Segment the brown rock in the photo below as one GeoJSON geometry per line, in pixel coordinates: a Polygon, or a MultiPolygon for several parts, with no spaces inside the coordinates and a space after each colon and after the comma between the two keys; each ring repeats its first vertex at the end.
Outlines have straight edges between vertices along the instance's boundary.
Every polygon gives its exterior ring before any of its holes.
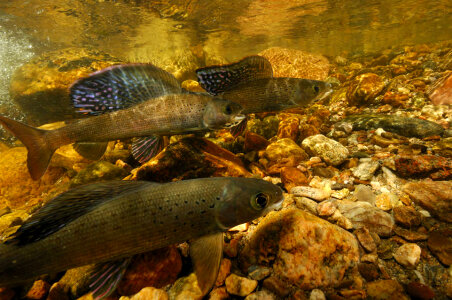
{"type": "Polygon", "coordinates": [[[258,134],[248,131],[245,134],[244,149],[245,152],[256,151],[264,149],[271,143],[262,136],[258,134]]]}
{"type": "Polygon", "coordinates": [[[372,252],[376,251],[377,247],[375,242],[371,235],[366,227],[361,227],[363,228],[356,229],[354,233],[360,243],[367,252],[372,252]]]}
{"type": "Polygon", "coordinates": [[[285,138],[272,143],[268,146],[264,152],[260,155],[261,159],[260,161],[270,175],[279,174],[283,167],[294,167],[298,165],[301,161],[305,160],[309,157],[304,150],[293,141],[291,139],[285,138]]]}
{"type": "Polygon", "coordinates": [[[427,210],[433,215],[446,222],[452,222],[452,181],[421,181],[419,182],[411,182],[403,186],[403,191],[408,194],[413,201],[427,210]]]}
{"type": "Polygon", "coordinates": [[[123,278],[118,286],[118,293],[122,295],[130,295],[135,294],[144,288],[150,286],[160,288],[172,283],[176,280],[178,275],[182,268],[182,260],[178,251],[175,246],[165,248],[138,255],[134,260],[127,270],[123,278]]]}
{"type": "Polygon", "coordinates": [[[15,294],[14,290],[10,288],[0,288],[0,299],[5,300],[12,300],[14,298],[15,294]]]}
{"type": "Polygon", "coordinates": [[[393,280],[376,280],[378,281],[369,282],[367,286],[367,292],[370,299],[381,300],[392,299],[409,300],[408,296],[404,294],[403,288],[397,281],[393,280]]]}
{"type": "Polygon", "coordinates": [[[324,80],[328,75],[330,67],[328,59],[323,56],[317,54],[313,54],[293,49],[287,49],[278,47],[274,47],[265,50],[258,54],[269,60],[273,67],[273,73],[274,77],[286,77],[303,78],[320,80],[324,80]]]}
{"type": "Polygon", "coordinates": [[[449,266],[452,265],[452,229],[441,229],[430,232],[428,240],[428,246],[431,251],[435,254],[442,263],[449,266]]]}
{"type": "Polygon", "coordinates": [[[39,300],[44,299],[49,291],[50,287],[49,283],[46,282],[42,280],[39,280],[35,281],[30,289],[27,293],[25,297],[27,299],[35,300],[39,300]]]}
{"type": "Polygon", "coordinates": [[[425,232],[414,231],[400,227],[396,226],[394,229],[395,234],[404,238],[405,240],[414,242],[415,241],[422,241],[427,240],[428,236],[425,232]]]}
{"type": "Polygon", "coordinates": [[[317,287],[332,286],[342,281],[345,275],[356,271],[356,267],[359,257],[358,245],[356,239],[353,235],[337,226],[298,209],[293,208],[268,214],[259,224],[250,238],[250,242],[246,245],[240,256],[241,267],[246,270],[250,264],[265,265],[274,260],[273,268],[276,276],[303,289],[312,289],[317,287]]]}
{"type": "Polygon", "coordinates": [[[350,85],[347,91],[347,98],[350,105],[355,106],[362,104],[365,104],[371,101],[381,92],[385,85],[382,78],[375,74],[371,73],[367,73],[356,76],[350,85]]]}
{"type": "Polygon", "coordinates": [[[419,226],[421,221],[421,217],[420,215],[416,210],[416,209],[410,206],[398,206],[393,208],[393,215],[396,223],[408,228],[419,226]]]}
{"type": "Polygon", "coordinates": [[[237,257],[238,252],[238,248],[240,240],[241,240],[242,236],[237,236],[237,235],[227,243],[224,244],[224,248],[223,250],[224,252],[227,256],[232,258],[237,257]]]}
{"type": "Polygon", "coordinates": [[[228,293],[239,296],[244,297],[248,295],[252,292],[254,291],[257,286],[258,282],[256,280],[252,280],[244,277],[238,276],[234,274],[231,274],[226,278],[225,283],[228,293]]]}
{"type": "Polygon", "coordinates": [[[268,291],[264,290],[260,290],[262,291],[258,291],[251,294],[246,297],[245,300],[277,300],[278,298],[273,294],[268,291]]]}
{"type": "Polygon", "coordinates": [[[251,266],[248,270],[249,272],[248,276],[252,279],[257,280],[259,281],[264,279],[270,275],[272,271],[272,269],[267,267],[257,266],[251,266]]]}
{"type": "Polygon", "coordinates": [[[430,177],[435,180],[446,179],[452,178],[452,160],[447,158],[438,156],[430,155],[413,155],[411,156],[397,156],[395,159],[395,165],[396,171],[400,176],[405,177],[420,177],[418,178],[430,177]]]}
{"type": "Polygon", "coordinates": [[[133,296],[127,297],[124,296],[119,299],[124,300],[146,300],[150,299],[155,300],[169,300],[168,295],[164,290],[155,288],[153,287],[145,287],[133,296]]]}
{"type": "Polygon", "coordinates": [[[429,97],[431,100],[433,104],[438,105],[444,104],[445,105],[451,105],[452,103],[452,72],[447,72],[445,76],[439,79],[428,92],[429,93],[429,97]]]}
{"type": "Polygon", "coordinates": [[[287,296],[290,292],[290,290],[288,286],[283,281],[278,278],[274,276],[273,276],[266,278],[263,283],[263,287],[269,290],[279,296],[283,298],[287,296]]]}
{"type": "Polygon", "coordinates": [[[279,124],[277,137],[280,139],[284,138],[288,138],[293,140],[296,141],[299,133],[299,129],[300,117],[297,115],[293,114],[287,115],[289,114],[280,114],[279,117],[281,120],[279,124]]]}
{"type": "Polygon", "coordinates": [[[226,287],[217,287],[219,288],[214,288],[209,294],[209,300],[225,300],[230,298],[230,297],[226,289],[226,287]]]}
{"type": "Polygon", "coordinates": [[[282,167],[280,172],[281,180],[286,190],[290,191],[293,187],[302,185],[306,185],[310,182],[309,181],[306,175],[299,169],[295,167],[282,167]]]}
{"type": "Polygon", "coordinates": [[[373,281],[379,278],[379,272],[378,268],[375,264],[371,263],[361,263],[358,265],[358,269],[361,275],[369,282],[369,281],[373,281]]]}
{"type": "Polygon", "coordinates": [[[407,292],[411,297],[415,299],[426,300],[430,300],[434,298],[435,294],[433,290],[428,286],[419,282],[410,282],[406,287],[407,292]]]}
{"type": "Polygon", "coordinates": [[[244,167],[242,161],[232,153],[205,139],[197,137],[186,137],[172,144],[171,144],[155,157],[140,167],[132,171],[132,176],[128,179],[137,180],[147,180],[159,182],[167,182],[175,179],[184,179],[215,176],[223,176],[250,177],[251,175],[244,167]]]}
{"type": "Polygon", "coordinates": [[[221,262],[220,267],[217,278],[215,284],[217,286],[221,286],[224,284],[226,277],[230,274],[231,266],[231,262],[229,259],[225,258],[223,258],[221,262]]]}

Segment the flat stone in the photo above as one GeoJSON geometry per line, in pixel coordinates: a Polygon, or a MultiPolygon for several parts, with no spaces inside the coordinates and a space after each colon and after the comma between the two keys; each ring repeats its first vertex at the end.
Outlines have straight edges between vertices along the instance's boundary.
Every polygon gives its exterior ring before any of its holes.
{"type": "Polygon", "coordinates": [[[317,202],[314,201],[306,197],[295,197],[295,199],[296,207],[300,209],[304,210],[311,213],[315,215],[317,214],[317,202]]]}
{"type": "Polygon", "coordinates": [[[426,285],[419,282],[411,282],[406,286],[406,290],[409,295],[414,299],[426,300],[430,300],[434,299],[435,295],[435,293],[432,288],[426,285]]]}
{"type": "Polygon", "coordinates": [[[409,300],[409,297],[405,294],[402,286],[395,280],[377,280],[372,282],[368,282],[367,287],[367,292],[370,299],[383,300],[392,299],[405,300],[409,300]]]}
{"type": "Polygon", "coordinates": [[[438,259],[444,264],[449,266],[452,265],[452,229],[449,228],[445,229],[441,229],[433,231],[429,233],[428,243],[427,244],[429,248],[438,259]]]}
{"type": "Polygon", "coordinates": [[[368,252],[372,252],[376,251],[377,247],[375,242],[368,230],[367,228],[363,227],[358,229],[353,232],[364,249],[368,252]]]}
{"type": "Polygon", "coordinates": [[[356,186],[354,191],[353,194],[353,198],[360,202],[366,202],[371,204],[374,205],[376,200],[376,196],[373,191],[372,188],[366,185],[361,184],[356,186]]]}
{"type": "Polygon", "coordinates": [[[248,131],[245,133],[244,150],[245,152],[256,151],[264,149],[270,144],[270,142],[262,136],[256,133],[255,133],[248,131]]]}
{"type": "Polygon", "coordinates": [[[405,240],[413,242],[419,241],[423,241],[428,239],[428,234],[424,232],[413,231],[408,229],[405,229],[401,227],[395,226],[394,229],[395,234],[397,234],[399,236],[404,238],[405,240]]]}
{"type": "Polygon", "coordinates": [[[161,289],[160,289],[153,287],[145,287],[137,293],[131,296],[123,296],[118,299],[121,300],[146,300],[150,299],[155,300],[168,300],[169,298],[167,292],[161,289]]]}
{"type": "Polygon", "coordinates": [[[355,229],[365,227],[371,232],[377,233],[379,236],[387,237],[391,235],[394,224],[394,221],[391,215],[377,208],[366,202],[360,202],[362,201],[354,202],[341,200],[337,200],[338,208],[343,215],[351,221],[355,229]]]}
{"type": "Polygon", "coordinates": [[[270,175],[275,174],[279,174],[283,167],[294,167],[298,165],[301,161],[308,159],[308,156],[305,151],[292,140],[287,138],[284,138],[270,144],[266,149],[260,156],[261,157],[260,162],[266,169],[270,175]]]}
{"type": "Polygon", "coordinates": [[[408,244],[404,244],[398,248],[394,254],[394,259],[402,265],[409,268],[414,268],[419,262],[421,253],[421,249],[417,244],[411,243],[406,243],[408,244]]]}
{"type": "Polygon", "coordinates": [[[288,285],[283,281],[277,277],[275,276],[270,276],[263,281],[263,287],[269,290],[277,295],[282,298],[284,298],[290,293],[290,289],[288,285]]]}
{"type": "Polygon", "coordinates": [[[395,158],[395,165],[396,171],[400,176],[405,177],[422,178],[429,177],[435,180],[448,179],[452,178],[452,160],[448,158],[432,155],[402,155],[395,158]]]}
{"type": "Polygon", "coordinates": [[[376,171],[379,167],[380,165],[378,161],[375,161],[371,159],[363,158],[365,159],[360,159],[360,162],[353,172],[353,175],[359,179],[362,180],[366,181],[372,179],[373,176],[376,171]]]}
{"type": "Polygon", "coordinates": [[[268,214],[259,224],[240,255],[241,268],[246,270],[250,264],[265,265],[274,260],[273,267],[276,276],[290,284],[295,285],[302,289],[310,289],[321,287],[335,286],[348,274],[357,272],[356,267],[359,257],[359,252],[357,240],[352,234],[335,225],[295,208],[288,209],[268,214]]]}
{"type": "Polygon", "coordinates": [[[272,271],[272,269],[267,267],[259,266],[251,266],[248,270],[248,276],[252,279],[257,280],[259,281],[264,279],[270,275],[272,271]]]}
{"type": "Polygon", "coordinates": [[[248,295],[252,292],[254,291],[257,286],[258,282],[256,280],[248,279],[249,278],[239,276],[235,274],[231,274],[226,278],[225,282],[226,288],[229,294],[235,295],[239,296],[244,297],[248,295]]]}
{"type": "Polygon", "coordinates": [[[349,154],[348,149],[338,142],[334,140],[328,138],[321,134],[317,134],[306,138],[302,141],[302,148],[312,156],[317,156],[319,157],[328,164],[336,166],[344,162],[347,158],[349,154]]]}
{"type": "Polygon", "coordinates": [[[446,222],[452,222],[452,181],[421,181],[419,182],[411,182],[403,186],[403,192],[407,193],[414,202],[428,211],[433,215],[446,222]]]}
{"type": "Polygon", "coordinates": [[[290,193],[300,197],[307,197],[317,201],[321,201],[326,199],[330,197],[331,192],[322,189],[306,186],[295,186],[297,187],[293,187],[290,191],[290,193]]]}
{"type": "Polygon", "coordinates": [[[402,226],[409,228],[417,226],[419,226],[421,222],[421,217],[414,207],[410,206],[397,206],[393,208],[393,215],[396,223],[400,224],[402,226]]]}
{"type": "Polygon", "coordinates": [[[400,136],[411,137],[424,138],[429,136],[440,135],[444,132],[444,128],[440,125],[436,123],[418,118],[408,117],[404,117],[393,115],[371,114],[361,114],[357,115],[352,115],[335,124],[334,126],[340,126],[344,122],[353,124],[353,130],[371,130],[381,128],[387,131],[399,134],[400,136]]]}

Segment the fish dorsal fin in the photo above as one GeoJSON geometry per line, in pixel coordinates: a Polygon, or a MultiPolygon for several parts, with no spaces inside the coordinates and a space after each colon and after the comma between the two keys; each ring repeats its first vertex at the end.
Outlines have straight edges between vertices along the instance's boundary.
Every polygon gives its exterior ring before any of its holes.
{"type": "Polygon", "coordinates": [[[18,229],[13,238],[4,243],[14,244],[20,246],[38,241],[56,232],[71,222],[94,209],[99,205],[108,201],[122,194],[140,189],[142,187],[157,183],[138,181],[111,181],[84,185],[63,193],[52,199],[46,204],[35,214],[31,217],[18,229]]]}
{"type": "Polygon", "coordinates": [[[70,88],[70,96],[74,106],[78,112],[91,114],[95,115],[126,108],[141,102],[154,98],[169,94],[182,93],[183,91],[180,84],[173,75],[151,64],[128,64],[124,65],[116,65],[96,72],[87,77],[77,80],[70,88]]]}
{"type": "Polygon", "coordinates": [[[259,79],[273,77],[272,67],[269,61],[265,58],[260,56],[254,55],[245,58],[235,63],[226,65],[205,67],[196,70],[198,81],[203,88],[209,93],[213,95],[217,95],[231,89],[238,84],[253,81],[259,79]]]}
{"type": "Polygon", "coordinates": [[[96,265],[90,277],[89,289],[92,294],[94,300],[101,300],[106,298],[114,292],[119,283],[123,277],[131,261],[131,257],[127,257],[119,260],[102,263],[96,265]]]}
{"type": "Polygon", "coordinates": [[[205,236],[191,242],[190,245],[190,257],[191,257],[198,284],[202,292],[203,296],[209,292],[217,278],[223,251],[223,234],[222,232],[211,235],[205,236]]]}
{"type": "Polygon", "coordinates": [[[73,147],[76,152],[85,158],[92,160],[97,160],[101,158],[105,152],[108,145],[108,142],[78,142],[74,144],[73,143],[73,147]]]}

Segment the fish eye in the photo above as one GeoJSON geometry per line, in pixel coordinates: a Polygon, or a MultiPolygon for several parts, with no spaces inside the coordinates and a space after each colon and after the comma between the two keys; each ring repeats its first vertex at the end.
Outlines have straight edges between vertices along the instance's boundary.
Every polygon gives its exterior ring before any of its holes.
{"type": "Polygon", "coordinates": [[[269,196],[263,193],[259,193],[257,194],[251,198],[251,206],[256,210],[261,210],[265,208],[268,204],[269,196]]]}
{"type": "Polygon", "coordinates": [[[317,93],[321,90],[320,89],[319,86],[315,85],[313,88],[316,94],[317,93]]]}
{"type": "Polygon", "coordinates": [[[228,115],[232,114],[232,106],[229,104],[225,106],[224,109],[224,113],[228,115]]]}

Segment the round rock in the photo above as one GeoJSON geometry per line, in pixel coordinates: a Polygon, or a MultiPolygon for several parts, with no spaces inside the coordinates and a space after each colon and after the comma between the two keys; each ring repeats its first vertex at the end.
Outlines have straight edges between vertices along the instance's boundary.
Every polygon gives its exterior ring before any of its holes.
{"type": "Polygon", "coordinates": [[[318,135],[310,136],[303,140],[302,145],[303,149],[307,152],[312,156],[317,156],[319,157],[328,164],[335,166],[340,164],[344,162],[348,157],[349,153],[348,149],[338,142],[325,136],[321,134],[316,134],[318,135]]]}

